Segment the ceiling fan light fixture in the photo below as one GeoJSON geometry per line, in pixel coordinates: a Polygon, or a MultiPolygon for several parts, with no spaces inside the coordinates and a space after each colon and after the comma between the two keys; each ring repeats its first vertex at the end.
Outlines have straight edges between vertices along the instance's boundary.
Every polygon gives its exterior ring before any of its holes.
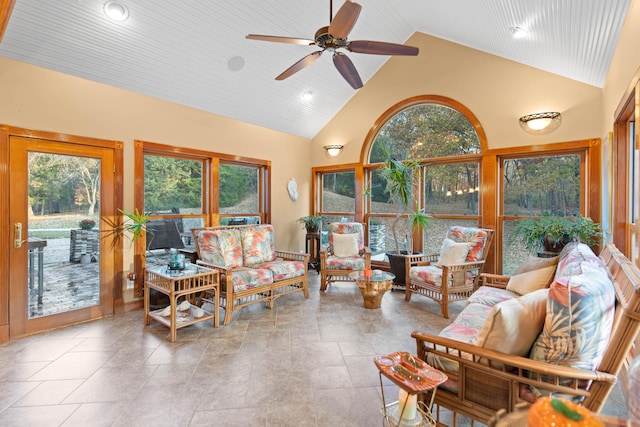
{"type": "Polygon", "coordinates": [[[339,155],[343,148],[343,145],[335,144],[330,144],[332,145],[327,145],[323,147],[331,157],[335,157],[335,156],[339,155]]]}
{"type": "Polygon", "coordinates": [[[520,117],[519,122],[522,129],[529,133],[540,134],[548,133],[559,127],[561,123],[561,114],[558,112],[541,112],[520,117]]]}
{"type": "Polygon", "coordinates": [[[107,1],[104,5],[104,12],[108,18],[114,21],[123,22],[127,20],[129,16],[129,11],[127,7],[121,3],[114,1],[107,1]]]}

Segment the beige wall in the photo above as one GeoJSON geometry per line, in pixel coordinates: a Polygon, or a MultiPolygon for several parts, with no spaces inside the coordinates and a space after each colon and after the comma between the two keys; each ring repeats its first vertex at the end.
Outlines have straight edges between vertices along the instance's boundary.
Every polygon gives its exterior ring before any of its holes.
{"type": "MultiPolygon", "coordinates": [[[[309,196],[310,166],[308,161],[310,157],[309,140],[138,94],[0,57],[0,123],[23,128],[123,141],[125,145],[125,183],[133,182],[133,139],[139,139],[154,142],[268,160],[272,161],[272,222],[275,228],[278,248],[293,250],[304,249],[304,234],[295,220],[309,213],[309,196]],[[295,178],[300,188],[298,202],[291,202],[285,187],[291,178],[295,178]]],[[[124,185],[125,210],[133,209],[133,186],[124,185]]]]}
{"type": "Polygon", "coordinates": [[[603,90],[604,94],[603,120],[604,126],[602,132],[603,137],[608,132],[613,130],[613,125],[615,111],[633,78],[636,74],[640,73],[640,0],[634,0],[631,4],[609,70],[603,90]]]}
{"type": "Polygon", "coordinates": [[[345,163],[358,162],[364,139],[372,126],[384,111],[403,99],[426,94],[443,96],[454,99],[469,108],[476,116],[485,130],[489,148],[532,145],[600,137],[602,126],[602,92],[600,88],[578,82],[473,49],[417,32],[406,43],[420,48],[419,57],[392,57],[319,133],[312,140],[313,166],[325,165],[337,162],[345,163]],[[522,132],[517,119],[523,115],[545,111],[560,111],[564,120],[560,128],[547,135],[533,135],[522,132]],[[345,148],[338,158],[327,162],[322,146],[333,143],[344,144],[345,148]]]}

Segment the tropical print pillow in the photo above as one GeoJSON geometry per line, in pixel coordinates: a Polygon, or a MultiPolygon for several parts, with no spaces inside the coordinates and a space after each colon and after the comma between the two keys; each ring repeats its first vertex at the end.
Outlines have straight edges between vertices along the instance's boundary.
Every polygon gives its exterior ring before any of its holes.
{"type": "Polygon", "coordinates": [[[199,250],[199,258],[203,261],[212,264],[229,268],[241,267],[243,264],[243,253],[240,232],[237,230],[203,230],[198,233],[197,238],[197,242],[199,250]]]}
{"type": "Polygon", "coordinates": [[[257,264],[261,264],[267,262],[274,261],[276,257],[273,226],[269,224],[254,225],[256,226],[244,227],[241,230],[244,266],[250,267],[257,264]]]}
{"type": "Polygon", "coordinates": [[[609,340],[614,317],[615,301],[615,292],[613,284],[602,261],[584,244],[573,244],[569,250],[562,254],[555,279],[550,288],[546,309],[546,316],[543,330],[532,347],[530,358],[548,363],[588,370],[597,369],[609,340]],[[569,271],[573,272],[571,276],[564,275],[569,271]]]}

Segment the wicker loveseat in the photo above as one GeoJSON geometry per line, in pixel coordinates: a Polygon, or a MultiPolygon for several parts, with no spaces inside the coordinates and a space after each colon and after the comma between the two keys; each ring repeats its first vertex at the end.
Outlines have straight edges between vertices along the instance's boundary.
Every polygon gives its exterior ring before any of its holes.
{"type": "MultiPolygon", "coordinates": [[[[446,371],[450,380],[439,389],[435,397],[435,415],[439,416],[442,407],[486,424],[500,408],[511,412],[519,402],[530,401],[551,391],[557,391],[583,397],[583,406],[596,413],[601,410],[619,375],[623,378],[634,341],[640,329],[640,272],[614,245],[607,245],[599,257],[586,255],[582,262],[571,264],[561,257],[570,255],[571,248],[565,250],[561,256],[550,289],[539,289],[531,293],[549,292],[547,298],[543,301],[541,326],[528,319],[526,325],[507,325],[505,329],[513,335],[540,333],[531,346],[532,351],[510,348],[510,354],[501,349],[509,344],[495,341],[491,344],[486,332],[497,322],[498,308],[481,308],[481,304],[488,304],[493,293],[493,302],[502,301],[502,312],[517,304],[510,301],[507,288],[510,277],[482,273],[479,288],[456,320],[438,335],[415,331],[411,335],[416,339],[418,357],[446,371]],[[567,322],[556,310],[573,310],[577,320],[567,322]],[[550,353],[542,354],[540,343],[554,351],[557,359],[550,353]],[[568,335],[562,337],[553,337],[553,332],[563,328],[568,335]],[[580,340],[588,341],[582,350],[574,350],[573,346],[581,346],[580,340]],[[609,287],[615,299],[609,302],[609,287]],[[589,326],[589,318],[599,324],[589,326]],[[593,286],[592,277],[601,284],[593,286]],[[481,319],[483,315],[488,319],[495,316],[491,321],[481,319]],[[609,285],[604,284],[603,276],[609,281],[609,285]]],[[[532,294],[521,297],[510,296],[517,301],[532,294]]],[[[585,254],[584,248],[579,248],[580,254],[585,254]]]]}
{"type": "Polygon", "coordinates": [[[198,256],[198,263],[218,271],[220,275],[220,306],[225,309],[224,326],[231,322],[234,311],[254,303],[267,302],[272,309],[276,299],[281,296],[295,292],[302,292],[308,299],[308,278],[307,274],[308,254],[277,250],[274,246],[274,230],[272,224],[258,224],[256,225],[209,227],[192,229],[198,256]]]}

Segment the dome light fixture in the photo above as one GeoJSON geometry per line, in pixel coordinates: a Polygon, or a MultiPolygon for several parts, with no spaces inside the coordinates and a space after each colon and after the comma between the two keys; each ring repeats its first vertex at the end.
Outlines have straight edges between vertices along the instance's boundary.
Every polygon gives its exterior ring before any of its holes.
{"type": "Polygon", "coordinates": [[[333,144],[329,145],[327,145],[323,147],[331,157],[335,157],[335,156],[339,155],[343,148],[343,145],[333,144]]]}
{"type": "Polygon", "coordinates": [[[109,0],[104,5],[104,12],[112,21],[122,22],[127,20],[129,16],[129,11],[127,7],[121,3],[114,1],[109,0]]]}
{"type": "Polygon", "coordinates": [[[510,28],[510,30],[514,39],[519,39],[524,38],[528,36],[528,32],[524,28],[516,26],[510,28]]]}
{"type": "Polygon", "coordinates": [[[561,123],[561,114],[558,112],[541,112],[520,117],[519,122],[522,129],[529,133],[540,134],[548,133],[559,127],[561,123]]]}

